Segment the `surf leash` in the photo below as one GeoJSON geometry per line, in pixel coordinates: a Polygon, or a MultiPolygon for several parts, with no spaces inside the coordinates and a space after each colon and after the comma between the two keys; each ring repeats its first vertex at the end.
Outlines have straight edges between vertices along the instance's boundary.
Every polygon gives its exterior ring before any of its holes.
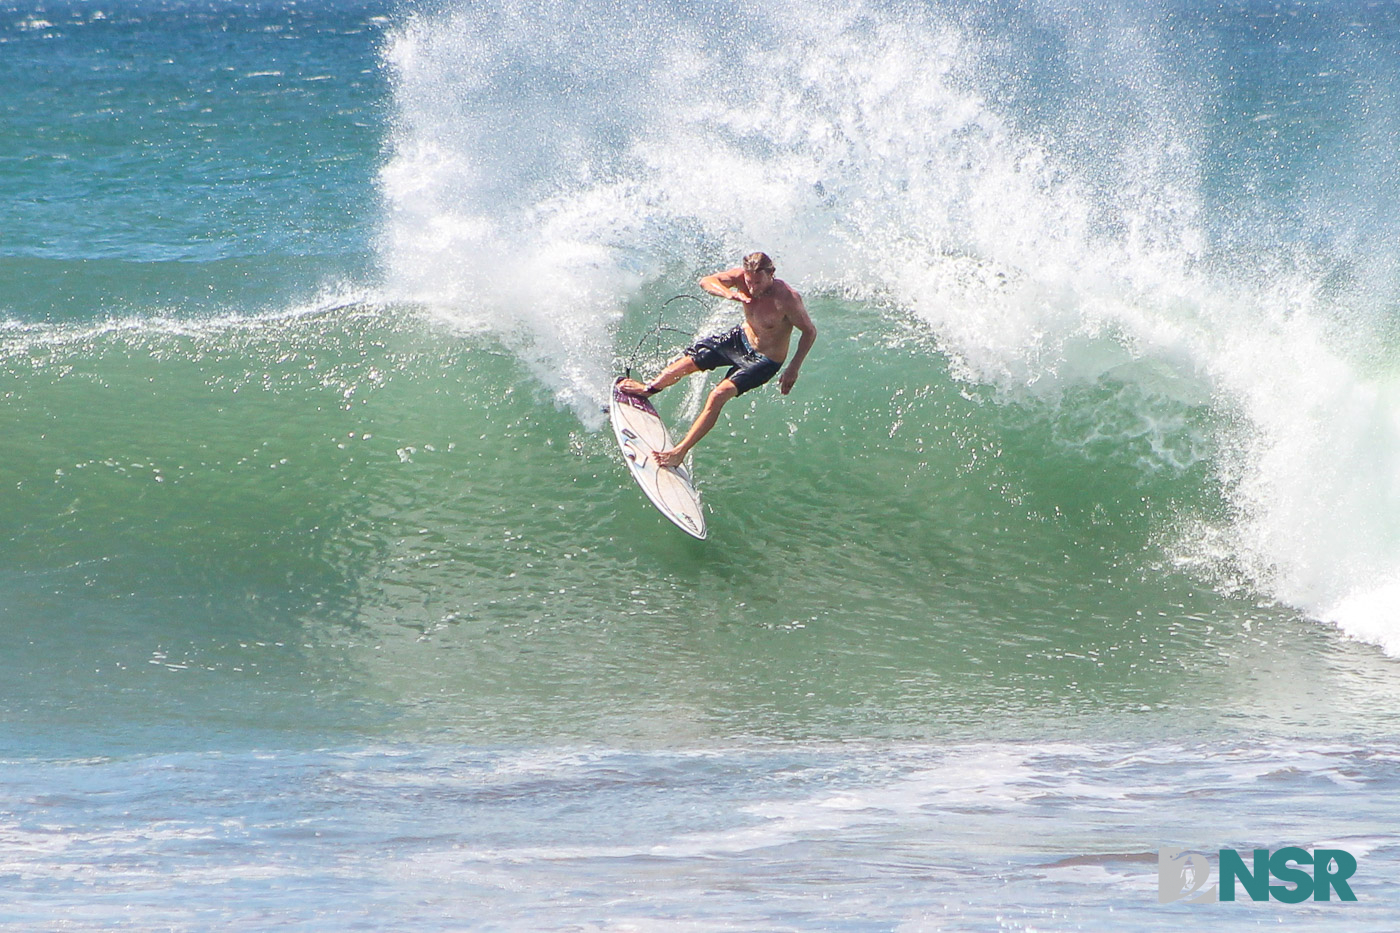
{"type": "Polygon", "coordinates": [[[661,333],[668,332],[691,336],[690,332],[679,328],[667,326],[664,322],[664,317],[667,307],[674,302],[683,299],[693,301],[700,304],[702,308],[706,307],[703,300],[693,295],[683,293],[675,295],[663,302],[658,310],[655,323],[649,330],[644,333],[628,358],[625,368],[625,378],[632,378],[632,372],[644,344],[649,340],[658,339],[661,333]]]}

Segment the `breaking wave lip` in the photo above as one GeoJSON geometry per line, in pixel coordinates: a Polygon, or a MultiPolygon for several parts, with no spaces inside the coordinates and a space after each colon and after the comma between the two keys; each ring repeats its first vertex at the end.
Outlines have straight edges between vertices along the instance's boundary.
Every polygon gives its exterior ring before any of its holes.
{"type": "Polygon", "coordinates": [[[280,308],[257,311],[231,311],[197,316],[182,315],[173,310],[111,316],[94,321],[68,322],[34,322],[11,318],[0,319],[0,360],[22,359],[40,352],[83,346],[102,339],[166,337],[203,339],[231,333],[249,334],[295,322],[335,315],[380,315],[386,303],[379,291],[346,285],[326,289],[310,300],[280,308]]]}
{"type": "MultiPolygon", "coordinates": [[[[688,276],[760,245],[778,257],[781,273],[813,294],[888,302],[925,322],[959,378],[1053,401],[1066,387],[1135,376],[1129,363],[1152,360],[1192,397],[1228,413],[1212,454],[1233,514],[1211,537],[1256,589],[1400,655],[1400,604],[1387,597],[1400,583],[1400,493],[1387,478],[1400,474],[1400,393],[1349,357],[1335,331],[1340,309],[1380,314],[1389,296],[1373,292],[1329,293],[1323,281],[1339,257],[1293,258],[1290,247],[1264,242],[1251,257],[1214,250],[1203,181],[1213,171],[1201,121],[1210,89],[1177,59],[1151,10],[1080,23],[1046,4],[1029,16],[1070,50],[1056,59],[1014,17],[1002,35],[979,31],[954,14],[854,1],[820,13],[788,3],[757,25],[723,2],[692,12],[640,6],[615,29],[589,29],[614,7],[488,4],[410,16],[385,41],[396,118],[380,182],[385,211],[380,243],[389,293],[422,303],[451,325],[496,331],[565,407],[594,429],[617,354],[612,338],[637,291],[680,268],[688,276]],[[1009,69],[1028,63],[1043,70],[1074,119],[1014,110],[1009,69]],[[1107,105],[1089,99],[1107,85],[1117,89],[1107,105]]],[[[1187,516],[1176,549],[1183,567],[1216,561],[1211,549],[1194,551],[1187,516]]]]}

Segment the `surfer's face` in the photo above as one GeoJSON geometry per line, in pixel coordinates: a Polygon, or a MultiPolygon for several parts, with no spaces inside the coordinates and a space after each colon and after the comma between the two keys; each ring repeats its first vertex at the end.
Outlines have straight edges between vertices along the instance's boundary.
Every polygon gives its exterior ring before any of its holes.
{"type": "Polygon", "coordinates": [[[759,295],[766,291],[772,284],[774,277],[773,273],[766,270],[752,271],[744,270],[744,276],[745,284],[750,295],[759,295]]]}

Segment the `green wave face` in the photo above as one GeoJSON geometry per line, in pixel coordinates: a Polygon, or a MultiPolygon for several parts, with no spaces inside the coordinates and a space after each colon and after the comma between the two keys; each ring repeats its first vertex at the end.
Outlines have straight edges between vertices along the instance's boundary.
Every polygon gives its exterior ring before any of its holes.
{"type": "MultiPolygon", "coordinates": [[[[669,742],[679,736],[1022,734],[1112,720],[1117,730],[1162,730],[1165,721],[1230,722],[1243,691],[1269,701],[1264,721],[1299,729],[1321,705],[1332,721],[1348,719],[1368,657],[1284,609],[1267,607],[1172,559],[1182,536],[1228,512],[1211,457],[1232,426],[1210,409],[1152,389],[1151,379],[1101,381],[1051,400],[1010,400],[953,378],[921,326],[845,300],[814,299],[823,341],[790,397],[770,387],[737,400],[694,454],[712,538],[693,542],[654,512],[629,479],[608,433],[586,427],[493,338],[448,332],[406,308],[355,305],[289,316],[19,329],[6,334],[6,399],[14,442],[0,476],[14,503],[3,518],[10,720],[35,727],[59,715],[102,730],[169,729],[253,717],[272,731],[349,730],[490,740],[568,736],[669,742]],[[1320,675],[1318,655],[1345,661],[1320,675]]],[[[682,422],[695,403],[682,386],[659,399],[664,416],[682,422]]],[[[637,306],[623,327],[645,331],[653,311],[637,306]]]]}

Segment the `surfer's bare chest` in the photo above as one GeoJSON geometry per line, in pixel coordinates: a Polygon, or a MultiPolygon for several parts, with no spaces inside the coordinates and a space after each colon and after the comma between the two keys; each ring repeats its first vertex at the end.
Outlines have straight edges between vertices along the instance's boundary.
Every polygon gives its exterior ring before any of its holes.
{"type": "Polygon", "coordinates": [[[774,298],[764,296],[753,299],[744,306],[745,317],[752,328],[759,333],[776,333],[785,327],[790,331],[792,326],[788,321],[785,313],[774,298]]]}
{"type": "Polygon", "coordinates": [[[777,302],[770,298],[757,298],[744,307],[746,322],[756,349],[761,353],[780,362],[786,357],[788,342],[793,326],[777,302]]]}

